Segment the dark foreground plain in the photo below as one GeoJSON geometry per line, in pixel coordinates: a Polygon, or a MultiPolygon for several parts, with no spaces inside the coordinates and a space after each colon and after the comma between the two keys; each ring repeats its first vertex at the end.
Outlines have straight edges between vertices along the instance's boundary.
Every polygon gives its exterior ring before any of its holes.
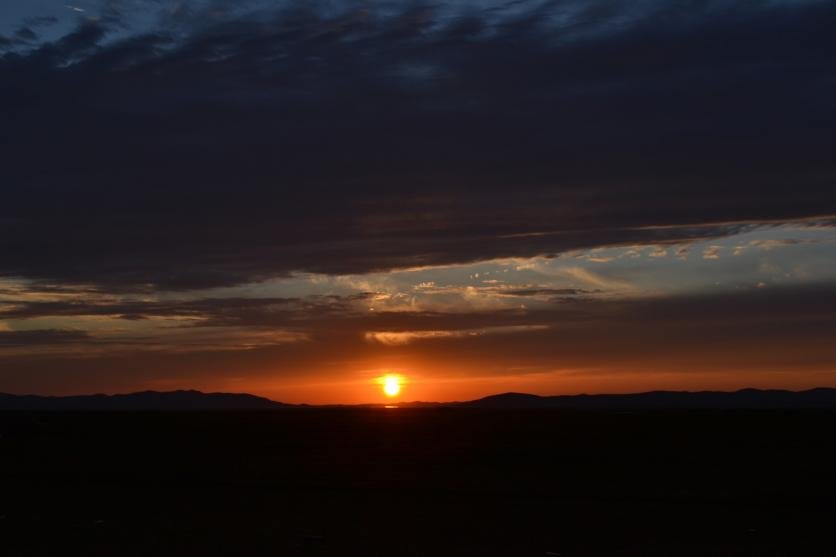
{"type": "Polygon", "coordinates": [[[836,556],[836,457],[833,452],[836,411],[578,411],[547,409],[502,410],[443,408],[318,408],[247,412],[0,412],[0,554],[10,557],[30,555],[145,556],[155,555],[510,556],[648,555],[653,556],[836,556]]]}

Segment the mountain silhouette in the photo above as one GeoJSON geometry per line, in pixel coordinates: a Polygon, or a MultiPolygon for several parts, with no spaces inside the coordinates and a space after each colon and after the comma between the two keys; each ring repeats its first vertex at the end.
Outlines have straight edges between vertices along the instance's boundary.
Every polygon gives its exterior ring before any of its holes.
{"type": "MultiPolygon", "coordinates": [[[[403,408],[446,407],[500,409],[552,408],[561,409],[618,410],[680,409],[815,409],[836,408],[836,388],[817,388],[803,391],[745,389],[733,392],[711,391],[691,392],[661,391],[627,394],[568,395],[548,396],[510,392],[493,395],[475,400],[462,402],[404,402],[399,404],[403,408]]],[[[0,410],[64,410],[181,411],[246,410],[267,410],[316,406],[286,404],[246,393],[204,393],[193,390],[179,390],[170,392],[147,391],[127,394],[106,395],[52,396],[0,394],[0,410]]],[[[367,404],[356,407],[380,406],[367,404]]]]}
{"type": "Polygon", "coordinates": [[[282,408],[292,406],[249,394],[219,393],[204,393],[193,390],[179,390],[170,392],[147,391],[127,394],[106,395],[102,394],[56,397],[58,396],[13,395],[0,393],[0,410],[123,410],[128,411],[167,410],[262,410],[282,408]]]}
{"type": "Polygon", "coordinates": [[[460,406],[482,408],[555,408],[578,409],[758,409],[801,409],[836,408],[836,389],[828,388],[818,388],[801,391],[745,389],[732,392],[712,391],[690,392],[666,391],[655,391],[642,393],[622,394],[540,396],[513,392],[494,395],[476,400],[460,403],[460,406]]]}

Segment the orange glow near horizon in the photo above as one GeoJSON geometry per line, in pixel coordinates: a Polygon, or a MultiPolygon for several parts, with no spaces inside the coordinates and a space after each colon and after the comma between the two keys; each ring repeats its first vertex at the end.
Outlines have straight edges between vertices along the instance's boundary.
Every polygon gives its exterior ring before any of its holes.
{"type": "MultiPolygon", "coordinates": [[[[316,381],[306,381],[303,377],[277,382],[220,383],[200,386],[202,391],[249,392],[287,403],[330,404],[361,404],[389,401],[422,401],[441,402],[464,401],[509,391],[524,392],[538,395],[632,393],[656,390],[718,390],[731,391],[746,387],[802,390],[820,386],[836,386],[836,373],[829,371],[813,371],[800,375],[796,371],[739,371],[733,374],[709,371],[674,372],[637,370],[556,370],[539,373],[487,375],[479,375],[474,370],[436,366],[431,375],[416,363],[409,367],[408,375],[401,371],[408,368],[402,361],[398,367],[378,367],[376,373],[368,368],[357,373],[353,378],[335,374],[316,381]]],[[[192,384],[153,386],[160,391],[174,388],[191,388],[192,384]]]]}

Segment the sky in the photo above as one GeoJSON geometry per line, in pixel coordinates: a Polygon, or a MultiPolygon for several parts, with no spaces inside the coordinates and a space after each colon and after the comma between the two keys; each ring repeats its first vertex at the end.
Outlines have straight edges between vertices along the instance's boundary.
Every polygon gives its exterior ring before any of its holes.
{"type": "Polygon", "coordinates": [[[403,376],[402,400],[463,400],[505,391],[552,394],[836,386],[836,3],[816,0],[458,1],[4,0],[0,13],[0,392],[61,395],[183,389],[253,393],[288,402],[337,403],[380,402],[380,376],[403,376]]]}

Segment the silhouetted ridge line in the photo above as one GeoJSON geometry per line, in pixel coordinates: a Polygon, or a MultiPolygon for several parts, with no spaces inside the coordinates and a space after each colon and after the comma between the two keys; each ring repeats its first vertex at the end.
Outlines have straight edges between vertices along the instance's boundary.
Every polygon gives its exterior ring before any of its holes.
{"type": "MultiPolygon", "coordinates": [[[[402,408],[443,407],[513,409],[535,408],[623,410],[666,409],[836,409],[836,388],[816,388],[803,391],[745,389],[733,392],[711,391],[694,392],[656,391],[630,394],[570,395],[548,396],[511,392],[498,394],[467,402],[397,402],[402,408]]],[[[318,407],[314,405],[292,405],[245,393],[203,393],[192,389],[168,392],[147,391],[127,394],[108,395],[100,394],[61,397],[51,396],[0,394],[0,410],[132,410],[136,411],[235,410],[267,410],[285,408],[318,407]]],[[[381,404],[358,405],[326,405],[322,407],[377,407],[381,404]]]]}
{"type": "Polygon", "coordinates": [[[733,392],[711,391],[693,392],[657,391],[629,394],[621,394],[541,396],[521,393],[506,393],[490,396],[459,404],[466,407],[491,408],[556,408],[579,409],[778,409],[794,409],[836,408],[836,389],[828,388],[816,388],[811,390],[801,391],[745,389],[733,392]]]}
{"type": "Polygon", "coordinates": [[[170,392],[145,391],[127,394],[106,395],[102,394],[57,397],[53,396],[21,395],[0,394],[0,410],[161,410],[257,410],[282,408],[291,406],[250,394],[224,393],[204,393],[193,390],[179,390],[170,392]]]}

